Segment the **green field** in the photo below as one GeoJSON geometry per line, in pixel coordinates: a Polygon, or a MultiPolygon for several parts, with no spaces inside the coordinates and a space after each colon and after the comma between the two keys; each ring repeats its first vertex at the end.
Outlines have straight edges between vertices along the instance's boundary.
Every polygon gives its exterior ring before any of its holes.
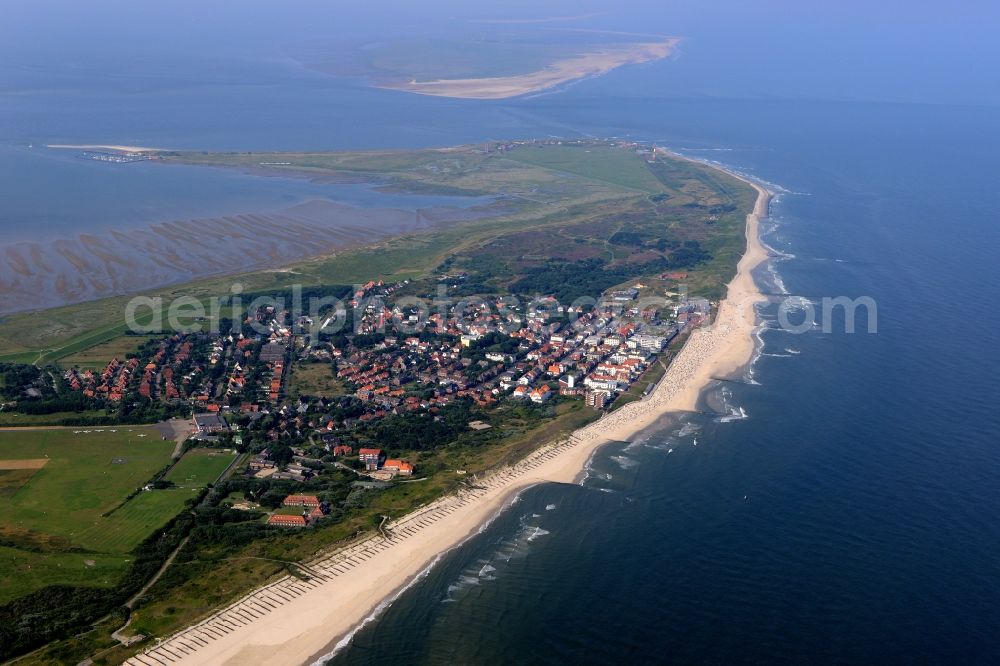
{"type": "Polygon", "coordinates": [[[67,585],[91,587],[107,587],[115,584],[120,574],[131,558],[126,555],[118,555],[83,553],[37,553],[9,547],[0,546],[0,571],[2,575],[0,582],[0,603],[49,585],[67,585]]]}
{"type": "Polygon", "coordinates": [[[169,472],[165,478],[175,484],[176,489],[190,491],[202,488],[209,484],[214,483],[218,478],[232,462],[236,456],[235,452],[213,449],[191,449],[181,459],[169,472]]]}
{"type": "Polygon", "coordinates": [[[523,147],[511,152],[509,158],[519,162],[523,162],[538,166],[652,194],[663,192],[664,188],[660,181],[647,168],[644,160],[637,158],[635,154],[625,150],[588,146],[566,145],[568,146],[551,146],[523,147]]]}
{"type": "Polygon", "coordinates": [[[163,441],[155,429],[134,427],[12,431],[0,432],[0,460],[37,459],[46,457],[49,461],[9,501],[0,505],[0,524],[5,530],[33,532],[63,537],[86,548],[99,548],[99,544],[76,541],[81,531],[92,525],[103,524],[105,529],[114,530],[118,525],[101,518],[101,514],[113,508],[132,491],[149,480],[154,473],[169,463],[174,443],[163,441]]]}
{"type": "Polygon", "coordinates": [[[0,504],[0,533],[5,547],[0,556],[0,601],[54,583],[103,585],[113,583],[112,571],[119,572],[127,560],[126,553],[155,527],[126,515],[102,517],[169,462],[174,443],[163,441],[154,429],[131,427],[0,431],[0,465],[31,459],[48,459],[42,468],[35,470],[7,470],[0,478],[3,500],[0,504]],[[33,572],[30,578],[17,577],[15,573],[29,569],[33,572]]]}
{"type": "Polygon", "coordinates": [[[13,497],[34,475],[38,471],[35,469],[0,469],[0,498],[9,499],[13,497]]]}
{"type": "Polygon", "coordinates": [[[83,370],[103,370],[114,357],[122,361],[128,353],[136,352],[141,345],[149,340],[149,336],[121,336],[114,339],[74,353],[60,359],[60,364],[64,367],[78,367],[83,370]]]}
{"type": "Polygon", "coordinates": [[[293,398],[303,395],[323,397],[330,397],[347,395],[348,391],[341,380],[334,376],[331,363],[304,363],[300,362],[294,366],[289,387],[289,396],[293,398]]]}
{"type": "Polygon", "coordinates": [[[197,496],[198,492],[207,485],[214,482],[235,458],[234,454],[217,451],[197,449],[187,452],[164,478],[174,483],[174,487],[140,493],[116,510],[109,519],[117,528],[109,531],[106,525],[98,524],[80,535],[82,541],[99,544],[102,551],[111,552],[128,552],[151,532],[184,509],[186,501],[197,496]]]}
{"type": "Polygon", "coordinates": [[[65,423],[65,419],[88,418],[98,418],[105,415],[104,410],[87,410],[79,412],[54,412],[50,414],[21,414],[16,412],[6,411],[0,412],[0,427],[50,426],[65,423]]]}
{"type": "Polygon", "coordinates": [[[166,476],[175,487],[138,493],[122,505],[123,501],[169,463],[175,443],[163,440],[153,428],[134,427],[0,431],[0,465],[15,466],[14,461],[48,459],[40,469],[8,469],[0,471],[0,602],[53,583],[98,585],[111,585],[129,560],[128,552],[185,508],[185,502],[214,480],[229,466],[236,454],[200,449],[189,451],[166,476]],[[14,574],[30,570],[33,576],[26,578],[14,574]]]}

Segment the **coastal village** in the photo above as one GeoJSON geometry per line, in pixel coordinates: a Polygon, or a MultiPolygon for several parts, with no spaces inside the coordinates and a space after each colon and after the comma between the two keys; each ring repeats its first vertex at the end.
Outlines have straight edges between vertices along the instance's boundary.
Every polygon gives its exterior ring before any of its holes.
{"type": "MultiPolygon", "coordinates": [[[[8,381],[11,398],[24,385],[16,410],[30,409],[32,401],[55,413],[67,414],[67,425],[171,424],[161,434],[178,442],[174,456],[222,450],[236,457],[216,483],[226,491],[212,494],[211,503],[240,513],[228,519],[282,531],[336,525],[374,505],[385,491],[422,493],[420,488],[476,483],[475,476],[517,450],[519,438],[555,423],[578,427],[654,392],[684,337],[713,315],[716,302],[688,296],[689,270],[713,257],[698,244],[702,236],[664,235],[662,225],[680,216],[711,229],[729,209],[721,202],[684,208],[660,193],[645,199],[650,208],[641,218],[599,233],[580,222],[557,232],[519,232],[467,253],[446,256],[430,274],[389,283],[377,278],[352,286],[324,283],[299,296],[324,298],[330,304],[303,315],[292,291],[256,292],[243,299],[222,298],[221,310],[187,331],[170,334],[133,332],[118,338],[112,359],[25,369],[34,379],[8,381]],[[564,247],[558,233],[576,233],[576,242],[564,247]],[[503,245],[508,239],[518,248],[512,261],[503,245]]],[[[490,142],[477,151],[484,154],[571,147],[588,152],[594,145],[583,141],[490,142]]],[[[603,149],[635,154],[638,164],[658,168],[656,147],[613,141],[603,149]]],[[[162,472],[142,489],[159,493],[166,472],[162,472]]]]}
{"type": "MultiPolygon", "coordinates": [[[[462,403],[482,415],[463,424],[471,433],[490,430],[490,411],[504,402],[540,406],[556,401],[578,400],[593,410],[608,410],[657,364],[671,341],[709,316],[711,304],[703,299],[678,299],[663,308],[640,307],[641,283],[607,291],[595,308],[576,311],[544,296],[525,307],[505,295],[421,317],[415,310],[391,305],[391,297],[409,285],[371,281],[347,296],[353,316],[352,335],[345,336],[310,319],[270,305],[248,311],[244,320],[225,333],[188,333],[147,340],[134,355],[110,361],[101,372],[69,368],[62,377],[68,387],[85,398],[115,404],[145,401],[192,413],[191,441],[203,445],[237,445],[250,453],[241,472],[251,478],[305,483],[327,465],[336,465],[378,484],[409,478],[419,472],[418,461],[391,456],[394,442],[376,448],[363,434],[387,418],[443,420],[442,410],[462,403]],[[316,397],[298,389],[294,374],[304,367],[325,368],[342,395],[316,397]]],[[[322,518],[329,509],[315,497],[291,495],[267,521],[270,526],[305,527],[322,518]]],[[[437,280],[460,283],[464,276],[442,276],[437,280]]],[[[326,312],[328,322],[345,312],[326,312]]]]}
{"type": "MultiPolygon", "coordinates": [[[[69,368],[63,376],[70,389],[90,398],[117,402],[140,399],[188,405],[198,411],[229,414],[277,413],[290,418],[286,425],[315,425],[317,431],[329,432],[395,413],[424,410],[466,397],[485,407],[505,397],[543,403],[557,395],[582,397],[589,405],[602,410],[633,383],[677,334],[703,321],[711,307],[706,299],[686,299],[667,312],[633,307],[639,293],[637,288],[614,291],[595,309],[577,312],[542,298],[531,312],[505,302],[503,296],[462,318],[431,315],[414,335],[387,335],[378,332],[414,315],[384,302],[394,288],[372,282],[359,291],[351,305],[363,304],[355,331],[370,344],[350,344],[344,348],[309,339],[313,321],[306,316],[292,323],[288,311],[267,307],[250,313],[245,325],[255,321],[269,330],[270,334],[178,334],[147,344],[126,359],[112,359],[102,372],[69,368]],[[304,395],[296,405],[288,400],[289,364],[302,361],[326,363],[365,408],[359,415],[339,421],[322,419],[324,400],[312,402],[304,395]],[[574,316],[573,324],[562,323],[568,314],[574,316]]],[[[225,420],[220,418],[215,426],[199,427],[199,432],[215,432],[225,420]]]]}

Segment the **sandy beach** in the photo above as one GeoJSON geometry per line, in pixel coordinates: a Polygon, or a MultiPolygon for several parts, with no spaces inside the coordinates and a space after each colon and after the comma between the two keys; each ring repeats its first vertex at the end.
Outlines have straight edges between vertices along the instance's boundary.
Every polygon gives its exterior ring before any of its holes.
{"type": "Polygon", "coordinates": [[[525,74],[512,76],[418,81],[380,84],[376,87],[399,90],[428,95],[472,99],[503,99],[541,91],[588,76],[599,76],[626,64],[636,64],[662,59],[673,53],[680,39],[671,38],[663,41],[635,43],[619,46],[608,46],[597,52],[583,54],[555,62],[543,69],[525,74]]]}
{"type": "Polygon", "coordinates": [[[759,221],[768,215],[770,192],[747,180],[759,193],[753,213],[747,216],[747,247],[713,324],[694,331],[651,395],[616,410],[561,441],[545,446],[518,463],[476,481],[458,495],[444,497],[386,526],[386,531],[306,563],[312,577],[306,581],[288,576],[258,589],[233,604],[129,660],[127,664],[267,664],[277,666],[316,663],[349,637],[365,619],[373,616],[447,552],[478,532],[523,489],[544,482],[571,483],[578,478],[596,449],[609,442],[628,440],[669,412],[695,410],[702,392],[717,376],[737,371],[751,360],[755,350],[756,304],[764,299],[751,274],[769,255],[759,240],[759,221]]]}

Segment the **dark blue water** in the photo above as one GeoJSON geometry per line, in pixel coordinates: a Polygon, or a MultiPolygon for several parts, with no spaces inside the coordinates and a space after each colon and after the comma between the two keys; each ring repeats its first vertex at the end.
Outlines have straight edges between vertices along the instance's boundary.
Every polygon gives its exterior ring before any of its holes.
{"type": "MultiPolygon", "coordinates": [[[[630,136],[651,140],[741,169],[782,188],[766,238],[780,255],[759,277],[768,292],[793,294],[800,304],[838,296],[871,298],[877,305],[877,333],[846,333],[839,314],[800,335],[767,327],[762,354],[745,382],[715,387],[705,403],[720,414],[666,422],[629,444],[614,445],[598,455],[583,486],[538,486],[480,535],[447,557],[336,656],[336,664],[708,662],[712,663],[991,662],[1000,650],[1000,458],[998,285],[1000,136],[996,49],[989,37],[990,10],[984,2],[965,13],[917,3],[840,4],[817,10],[801,3],[730,3],[713,13],[701,3],[635,3],[645,12],[613,14],[581,23],[690,36],[679,59],[631,68],[551,94],[499,102],[443,100],[375,90],[309,73],[283,55],[295,13],[272,13],[266,26],[249,9],[220,43],[205,38],[217,7],[199,21],[176,18],[172,28],[186,55],[171,59],[169,41],[156,42],[142,58],[99,58],[79,47],[70,17],[55,20],[53,41],[68,45],[62,59],[13,35],[1,45],[0,159],[21,154],[28,143],[117,143],[205,149],[310,149],[425,146],[524,136],[630,136]]],[[[24,208],[65,194],[80,207],[124,215],[66,177],[65,190],[21,173],[10,160],[8,197],[24,208]]],[[[332,15],[295,25],[309,37],[355,28],[332,15]]],[[[239,204],[240,190],[220,203],[211,191],[194,189],[185,206],[239,204]]],[[[125,187],[121,206],[140,206],[154,188],[146,178],[132,200],[125,187]]],[[[529,2],[490,6],[500,15],[530,10],[529,2]]],[[[583,12],[595,3],[554,3],[558,13],[583,12]]],[[[446,3],[448,19],[469,15],[468,3],[446,3]]],[[[761,311],[773,327],[776,304],[761,311]]]]}
{"type": "MultiPolygon", "coordinates": [[[[819,328],[800,335],[766,329],[762,356],[752,370],[753,383],[718,386],[708,400],[720,413],[745,412],[746,419],[700,417],[665,423],[626,446],[611,445],[597,457],[583,487],[549,485],[535,488],[480,536],[449,557],[356,637],[334,664],[417,663],[854,663],[991,662],[1000,646],[1000,522],[1000,494],[996,368],[1000,367],[995,258],[1000,242],[994,213],[1000,201],[992,180],[997,168],[1000,129],[992,113],[956,108],[802,105],[794,110],[798,131],[788,131],[792,111],[776,105],[743,105],[754,127],[733,151],[699,153],[740,165],[789,189],[776,203],[768,241],[786,256],[760,277],[766,286],[811,298],[870,295],[877,304],[877,333],[844,333],[842,317],[835,317],[829,335],[819,328]]],[[[773,305],[763,315],[773,324],[773,305]]]]}

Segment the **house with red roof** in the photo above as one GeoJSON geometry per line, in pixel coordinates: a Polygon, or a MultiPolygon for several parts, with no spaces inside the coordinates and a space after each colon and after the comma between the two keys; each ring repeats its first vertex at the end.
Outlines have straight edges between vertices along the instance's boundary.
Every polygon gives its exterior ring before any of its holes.
{"type": "Polygon", "coordinates": [[[307,518],[301,515],[286,515],[276,514],[269,517],[267,523],[269,526],[290,527],[306,527],[308,523],[307,518]]]}
{"type": "Polygon", "coordinates": [[[361,448],[359,451],[359,460],[364,463],[367,469],[371,470],[378,469],[378,465],[382,455],[381,449],[367,448],[361,448]]]}
{"type": "Polygon", "coordinates": [[[283,506],[293,506],[320,507],[320,502],[317,496],[311,495],[288,495],[283,501],[283,506]]]}
{"type": "Polygon", "coordinates": [[[552,392],[548,385],[543,385],[533,390],[532,390],[529,397],[532,402],[539,403],[545,402],[552,396],[552,392]]]}
{"type": "Polygon", "coordinates": [[[398,459],[387,459],[381,469],[396,473],[400,475],[409,476],[414,473],[414,468],[412,464],[406,461],[398,459]]]}

